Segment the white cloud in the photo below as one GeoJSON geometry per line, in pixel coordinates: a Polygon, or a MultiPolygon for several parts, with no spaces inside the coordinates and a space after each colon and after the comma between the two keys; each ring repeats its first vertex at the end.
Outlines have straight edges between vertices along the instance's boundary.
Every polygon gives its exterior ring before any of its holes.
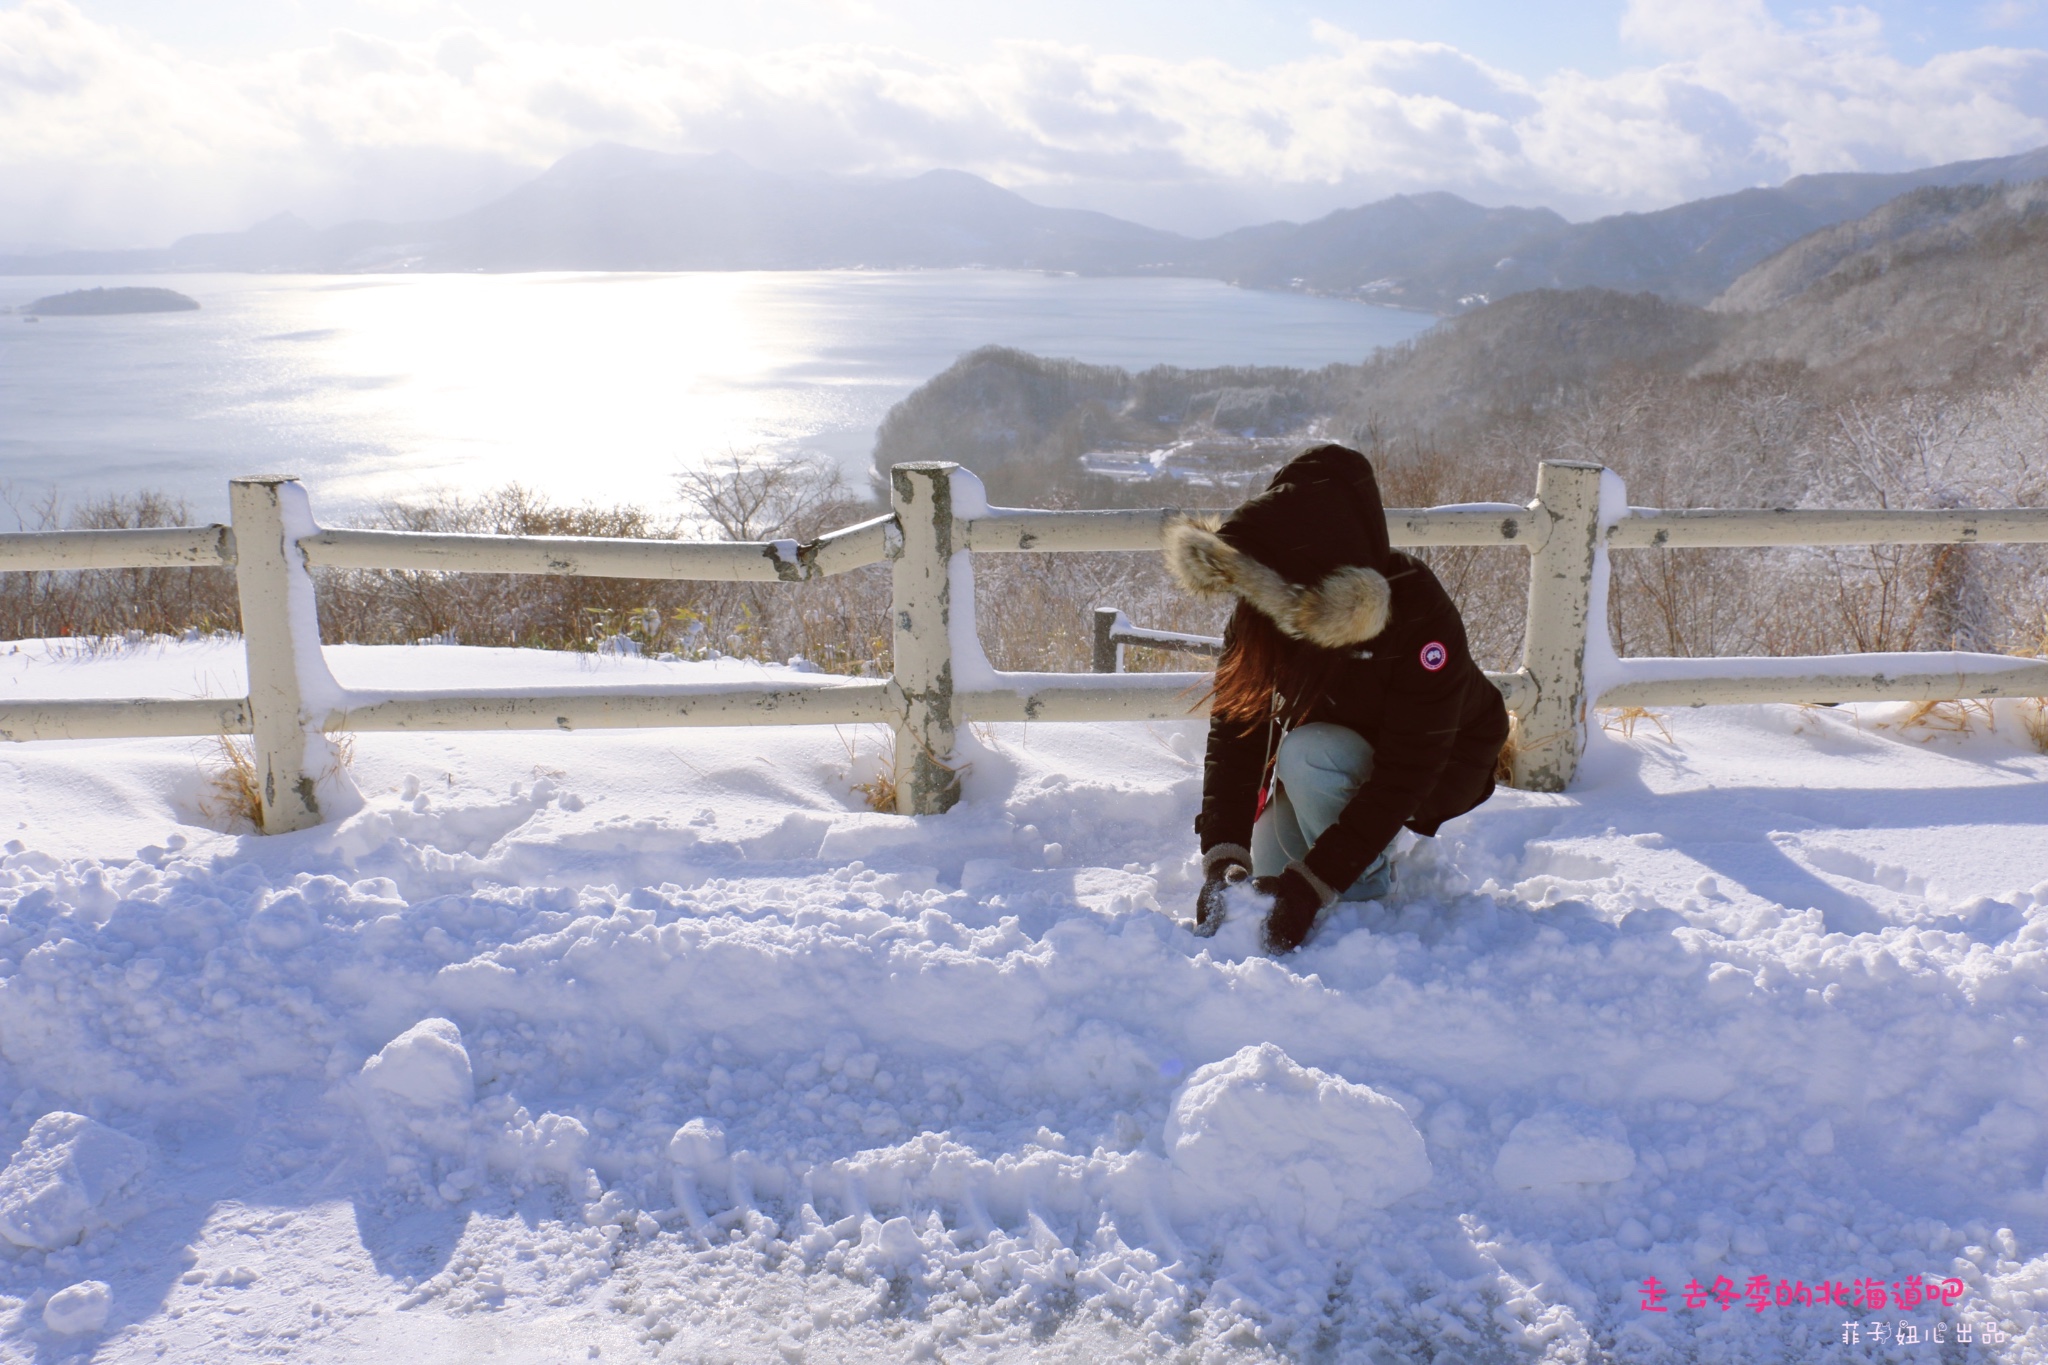
{"type": "Polygon", "coordinates": [[[0,14],[0,240],[165,241],[183,231],[237,226],[284,207],[315,216],[426,216],[456,210],[563,153],[602,139],[673,150],[730,150],[778,170],[891,174],[943,165],[971,169],[1045,198],[1190,204],[1206,193],[1249,213],[1441,187],[1494,201],[1547,202],[1579,214],[1646,207],[1810,171],[1890,168],[2008,152],[2048,142],[2048,53],[1987,47],[1906,65],[1886,53],[1870,12],[1841,7],[1803,28],[1778,23],[1758,0],[1631,0],[1623,35],[1648,55],[1636,69],[1598,79],[1567,72],[1534,83],[1446,45],[1368,40],[1322,25],[1313,55],[1256,70],[1212,59],[1173,61],[1042,44],[1013,45],[980,64],[939,62],[891,49],[823,45],[751,57],[662,39],[561,45],[520,32],[454,28],[416,44],[338,32],[320,46],[215,66],[86,18],[63,0],[31,0],[0,14]]]}
{"type": "Polygon", "coordinates": [[[1988,28],[1999,29],[2020,27],[2034,18],[2043,9],[2040,0],[1991,0],[1979,7],[1978,14],[1979,22],[1988,28]]]}

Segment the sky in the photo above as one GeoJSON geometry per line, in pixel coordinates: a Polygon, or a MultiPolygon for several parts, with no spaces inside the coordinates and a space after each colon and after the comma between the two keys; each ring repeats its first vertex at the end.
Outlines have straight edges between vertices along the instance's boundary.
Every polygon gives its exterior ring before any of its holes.
{"type": "Polygon", "coordinates": [[[1903,169],[2048,145],[2048,0],[1892,0],[1814,8],[1764,0],[1007,0],[0,0],[0,248],[161,245],[189,231],[235,230],[285,210],[322,225],[356,217],[427,219],[474,207],[578,148],[605,140],[676,152],[728,151],[785,174],[897,176],[944,166],[976,172],[1044,203],[1095,208],[1194,235],[1281,217],[1303,219],[1394,193],[1447,190],[1487,204],[1546,204],[1575,219],[1654,207],[1816,171],[1903,169]]]}

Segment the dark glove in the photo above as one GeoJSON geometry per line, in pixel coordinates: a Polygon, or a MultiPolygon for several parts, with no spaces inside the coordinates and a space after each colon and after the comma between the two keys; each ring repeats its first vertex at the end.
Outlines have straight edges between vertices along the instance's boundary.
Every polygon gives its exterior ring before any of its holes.
{"type": "Polygon", "coordinates": [[[1193,931],[1196,935],[1205,937],[1214,935],[1224,922],[1227,912],[1227,894],[1230,889],[1243,883],[1250,877],[1250,871],[1242,862],[1220,861],[1213,865],[1197,897],[1195,925],[1193,931]]]}
{"type": "Polygon", "coordinates": [[[1275,956],[1286,955],[1298,949],[1311,931],[1324,904],[1322,896],[1297,869],[1291,867],[1276,876],[1257,879],[1254,888],[1274,897],[1274,905],[1265,923],[1264,940],[1267,952],[1275,956]]]}

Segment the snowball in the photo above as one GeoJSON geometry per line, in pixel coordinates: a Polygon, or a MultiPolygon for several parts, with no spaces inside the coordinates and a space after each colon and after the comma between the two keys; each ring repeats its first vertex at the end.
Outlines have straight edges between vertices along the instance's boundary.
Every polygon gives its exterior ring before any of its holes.
{"type": "Polygon", "coordinates": [[[727,1157],[726,1135],[721,1125],[702,1118],[693,1118],[676,1130],[670,1141],[668,1150],[671,1161],[678,1166],[695,1171],[714,1166],[727,1157]]]}
{"type": "Polygon", "coordinates": [[[1633,1172],[1636,1159],[1620,1119],[1609,1113],[1566,1107],[1546,1110],[1515,1124],[1495,1161],[1495,1180],[1505,1189],[1555,1191],[1581,1185],[1610,1183],[1623,1180],[1633,1172]]]}
{"type": "Polygon", "coordinates": [[[0,1234],[18,1246],[48,1251],[75,1244],[91,1226],[104,1222],[100,1206],[131,1184],[147,1165],[148,1151],[143,1143],[81,1115],[57,1110],[38,1119],[0,1176],[0,1234]]]}
{"type": "Polygon", "coordinates": [[[104,1327],[111,1307],[111,1294],[108,1284],[98,1281],[84,1281],[60,1290],[45,1303],[43,1319],[47,1329],[60,1334],[79,1334],[99,1331],[104,1327]]]}
{"type": "Polygon", "coordinates": [[[1375,1090],[1295,1063],[1277,1046],[1270,1043],[1243,1048],[1232,1057],[1200,1067],[1176,1094],[1164,1133],[1165,1148],[1183,1188],[1202,1209],[1260,1208],[1268,1219],[1295,1221],[1314,1234],[1327,1235],[1348,1215],[1385,1206],[1425,1187],[1433,1176],[1422,1138],[1403,1106],[1375,1090]]]}
{"type": "Polygon", "coordinates": [[[399,1035],[365,1063],[361,1072],[363,1082],[377,1095],[415,1109],[436,1111],[467,1107],[474,1098],[473,1072],[460,1030],[453,1022],[442,1018],[428,1018],[399,1035]]]}

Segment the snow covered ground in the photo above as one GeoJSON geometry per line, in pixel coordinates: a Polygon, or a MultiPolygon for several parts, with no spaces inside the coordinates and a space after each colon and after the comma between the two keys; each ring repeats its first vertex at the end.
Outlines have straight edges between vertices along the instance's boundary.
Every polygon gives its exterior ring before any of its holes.
{"type": "MultiPolygon", "coordinates": [[[[1509,792],[1405,854],[1390,904],[1341,909],[1292,961],[1261,958],[1248,921],[1204,942],[1189,935],[1200,724],[981,728],[959,810],[922,821],[867,812],[851,788],[874,774],[881,732],[809,728],[359,737],[351,761],[365,808],[328,828],[268,839],[228,830],[208,793],[211,741],[75,742],[0,749],[0,1156],[0,1360],[1111,1360],[2048,1360],[2048,765],[2005,703],[1964,732],[1900,724],[1904,707],[1708,709],[1597,736],[1577,789],[1561,797],[1509,792]],[[1687,1284],[1732,1293],[1688,1308],[1687,1284]]],[[[0,697],[236,692],[240,646],[223,641],[99,650],[32,644],[0,657],[0,697]]],[[[754,669],[440,647],[328,651],[344,684],[501,686],[754,669]]]]}

